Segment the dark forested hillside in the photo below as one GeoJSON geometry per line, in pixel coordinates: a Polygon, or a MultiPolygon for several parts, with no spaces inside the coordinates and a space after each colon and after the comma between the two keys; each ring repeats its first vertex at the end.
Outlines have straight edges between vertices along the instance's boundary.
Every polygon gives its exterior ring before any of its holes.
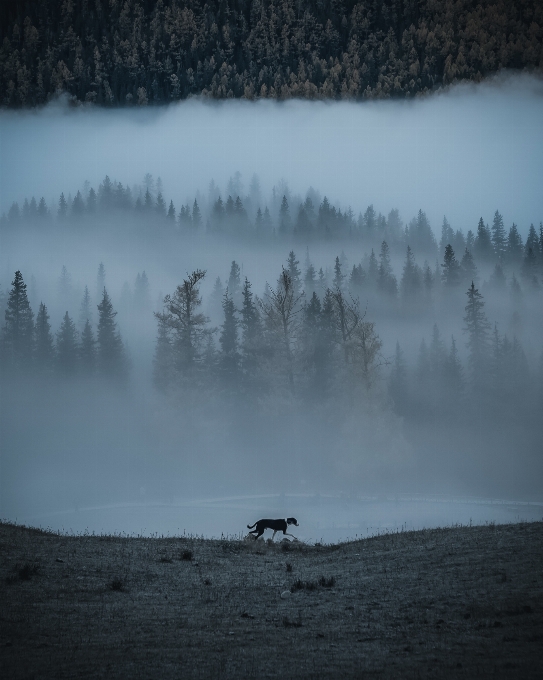
{"type": "Polygon", "coordinates": [[[422,0],[316,0],[207,0],[157,0],[4,0],[0,5],[0,104],[11,107],[39,106],[59,92],[66,92],[76,101],[115,106],[169,102],[197,94],[215,98],[371,98],[412,96],[462,79],[478,80],[503,68],[539,70],[543,67],[543,6],[540,0],[422,0]]]}

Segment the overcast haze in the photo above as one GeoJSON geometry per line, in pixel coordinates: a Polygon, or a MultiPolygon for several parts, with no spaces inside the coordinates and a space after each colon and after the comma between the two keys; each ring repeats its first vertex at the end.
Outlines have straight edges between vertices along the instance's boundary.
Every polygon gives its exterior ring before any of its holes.
{"type": "Polygon", "coordinates": [[[12,202],[44,196],[50,216],[20,212],[0,221],[0,297],[2,336],[0,347],[0,517],[79,530],[235,533],[265,514],[298,516],[301,538],[335,540],[384,528],[433,526],[457,522],[541,518],[543,478],[540,419],[543,406],[543,243],[543,81],[524,76],[463,86],[416,101],[366,103],[189,101],[163,108],[111,110],[69,107],[63,100],[33,112],[0,112],[0,213],[8,211],[12,202]],[[81,342],[86,318],[96,339],[104,284],[112,301],[113,320],[126,349],[110,376],[99,361],[84,370],[80,344],[70,365],[59,348],[61,323],[74,321],[73,343],[81,342]],[[170,308],[163,301],[197,268],[208,272],[199,284],[203,311],[198,345],[188,364],[175,320],[165,319],[162,364],[157,361],[159,328],[155,314],[170,308]],[[17,269],[22,273],[35,321],[41,301],[46,307],[56,348],[40,359],[30,340],[25,355],[5,313],[17,269]],[[147,207],[113,208],[104,189],[104,176],[140,190],[145,172],[162,179],[166,205],[200,202],[204,222],[170,220],[158,211],[156,185],[147,207]],[[236,170],[242,173],[244,209],[217,218],[209,182],[213,178],[222,194],[236,170]],[[472,280],[484,299],[485,351],[475,356],[465,309],[472,280]],[[281,292],[282,267],[298,276],[296,291],[306,290],[288,324],[281,325],[272,292],[281,292]],[[318,214],[324,194],[339,207],[365,213],[353,231],[333,232],[344,216],[318,214]],[[251,282],[257,312],[252,341],[239,326],[244,277],[251,282]],[[80,188],[87,203],[86,179],[98,194],[97,205],[56,215],[61,191],[73,198],[80,188]],[[272,188],[284,179],[290,187],[291,230],[281,230],[281,192],[272,200],[272,188]],[[446,214],[458,261],[450,277],[440,230],[446,214]],[[503,217],[503,250],[477,232],[479,217],[493,227],[503,217]],[[313,187],[306,215],[316,231],[294,231],[308,187],[313,187]],[[228,283],[234,308],[227,351],[224,289],[228,283]],[[258,200],[271,211],[269,231],[255,228],[258,200]],[[470,496],[486,498],[476,505],[429,502],[470,496]],[[520,228],[516,246],[506,239],[514,221],[520,228]],[[339,316],[346,310],[353,326],[344,335],[339,316]],[[262,191],[250,191],[253,172],[259,175],[262,191]],[[410,279],[405,274],[407,245],[412,258],[410,279]],[[87,313],[82,313],[85,286],[89,292],[87,313]],[[369,203],[386,216],[371,218],[369,203]],[[509,501],[498,506],[487,501],[497,497],[509,501]],[[464,259],[469,242],[475,259],[464,259]],[[305,307],[314,292],[312,313],[305,307]]]}
{"type": "Polygon", "coordinates": [[[165,196],[177,206],[214,180],[222,189],[233,172],[240,171],[246,184],[256,171],[266,192],[283,177],[295,192],[304,193],[310,185],[344,208],[350,205],[357,214],[371,203],[384,214],[396,206],[405,221],[424,208],[434,229],[439,229],[444,213],[454,228],[474,229],[481,215],[488,221],[498,208],[507,226],[515,220],[522,234],[542,219],[543,153],[543,82],[528,76],[498,77],[480,85],[460,85],[427,98],[401,102],[339,103],[288,101],[284,103],[232,101],[213,103],[192,100],[166,107],[128,110],[74,109],[57,102],[35,112],[0,112],[0,211],[7,211],[12,201],[33,195],[55,205],[61,192],[74,195],[87,179],[96,187],[106,174],[124,184],[139,182],[146,171],[163,179],[165,196]]]}

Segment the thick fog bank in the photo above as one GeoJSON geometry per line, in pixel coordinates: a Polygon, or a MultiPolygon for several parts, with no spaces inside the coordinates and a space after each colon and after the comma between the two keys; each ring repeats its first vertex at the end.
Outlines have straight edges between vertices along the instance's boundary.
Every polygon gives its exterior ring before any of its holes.
{"type": "Polygon", "coordinates": [[[60,192],[75,194],[87,179],[96,186],[106,174],[126,184],[138,183],[146,172],[162,177],[165,196],[177,204],[207,187],[211,177],[222,188],[233,173],[239,170],[246,182],[256,171],[267,190],[283,177],[294,191],[305,192],[310,185],[328,194],[330,199],[357,212],[371,203],[384,214],[394,206],[408,219],[422,207],[436,227],[445,213],[454,228],[468,228],[482,215],[489,216],[499,207],[507,224],[515,220],[522,231],[541,220],[543,173],[543,82],[530,76],[497,77],[481,85],[460,85],[430,97],[409,102],[333,103],[289,101],[284,103],[231,101],[215,104],[194,100],[161,108],[110,111],[91,108],[71,109],[61,102],[27,113],[0,112],[0,212],[7,212],[12,202],[31,195],[44,196],[49,205],[56,205],[60,192]]]}

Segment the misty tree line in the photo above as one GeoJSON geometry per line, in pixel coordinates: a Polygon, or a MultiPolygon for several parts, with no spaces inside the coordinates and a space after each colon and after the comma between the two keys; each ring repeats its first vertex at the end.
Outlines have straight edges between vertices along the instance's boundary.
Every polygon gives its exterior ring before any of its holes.
{"type": "Polygon", "coordinates": [[[342,212],[312,188],[308,190],[305,199],[292,195],[284,182],[273,189],[268,202],[263,198],[258,177],[253,175],[249,188],[245,194],[240,172],[231,177],[227,186],[228,198],[224,201],[218,187],[211,181],[207,198],[195,199],[176,208],[172,199],[168,204],[163,195],[162,181],[147,173],[141,186],[129,187],[106,176],[97,191],[88,184],[73,197],[61,194],[57,206],[48,207],[44,198],[25,198],[22,207],[16,202],[0,218],[0,229],[7,233],[31,226],[45,229],[55,224],[56,228],[72,230],[79,224],[96,230],[97,220],[104,220],[111,216],[127,215],[134,223],[143,224],[147,233],[185,237],[204,234],[243,240],[264,240],[280,239],[307,244],[319,240],[362,241],[380,248],[384,241],[393,253],[401,253],[408,246],[414,252],[433,258],[444,256],[446,247],[450,246],[448,269],[452,283],[460,276],[462,270],[473,270],[472,257],[482,264],[496,263],[503,270],[495,272],[499,279],[505,267],[520,270],[537,286],[543,255],[543,222],[537,232],[533,223],[524,242],[515,223],[506,229],[501,214],[497,210],[490,225],[480,218],[475,230],[453,229],[444,216],[439,243],[425,213],[422,209],[405,226],[397,209],[391,210],[387,216],[377,213],[372,205],[356,216],[350,208],[342,212]]]}
{"type": "Polygon", "coordinates": [[[41,105],[60,92],[67,92],[74,102],[93,102],[106,106],[146,105],[182,99],[195,95],[217,98],[375,98],[412,96],[461,80],[478,80],[503,68],[538,70],[542,67],[543,9],[537,0],[516,3],[505,0],[456,0],[453,8],[447,0],[419,1],[369,0],[280,0],[191,0],[127,1],[87,0],[0,2],[0,89],[3,106],[20,107],[41,105]]]}
{"type": "MultiPolygon", "coordinates": [[[[199,286],[206,273],[196,269],[164,302],[163,311],[157,312],[158,334],[154,360],[154,384],[161,390],[220,388],[227,394],[264,394],[287,392],[315,402],[352,395],[374,387],[382,366],[390,365],[388,391],[397,413],[416,419],[431,416],[454,416],[477,403],[480,412],[496,402],[513,414],[527,406],[543,407],[543,353],[540,367],[531,371],[519,339],[500,334],[496,325],[492,326],[485,314],[483,296],[474,283],[463,285],[474,269],[453,275],[454,255],[447,245],[439,282],[432,281],[432,290],[423,290],[423,278],[408,249],[400,283],[396,309],[388,308],[395,318],[419,312],[416,295],[418,285],[422,302],[427,295],[439,296],[439,304],[448,304],[455,296],[467,294],[462,333],[468,352],[464,367],[454,336],[448,348],[435,324],[429,344],[423,338],[416,367],[408,366],[399,342],[394,357],[384,357],[375,322],[368,320],[357,295],[360,290],[361,265],[353,265],[350,275],[344,273],[340,256],[336,258],[333,271],[316,270],[307,256],[303,275],[293,250],[274,287],[267,286],[263,296],[256,296],[247,277],[242,283],[239,264],[233,261],[226,288],[217,277],[209,306],[217,319],[220,306],[222,323],[213,328],[203,310],[199,286]]],[[[381,304],[388,305],[396,289],[396,280],[385,247],[375,267],[374,292],[381,304]]]]}
{"type": "MultiPolygon", "coordinates": [[[[451,245],[447,243],[439,271],[419,267],[408,245],[401,275],[397,278],[392,268],[388,246],[384,241],[377,257],[373,250],[361,262],[349,265],[345,254],[336,257],[333,267],[315,268],[307,252],[303,269],[292,250],[273,287],[268,284],[261,295],[254,294],[249,279],[242,279],[240,266],[233,261],[225,285],[218,276],[205,308],[199,288],[206,273],[197,269],[164,299],[160,310],[155,313],[158,329],[153,365],[154,384],[161,392],[179,394],[183,392],[253,397],[281,396],[321,404],[346,400],[351,405],[372,393],[380,401],[385,373],[389,396],[396,412],[414,421],[428,417],[454,418],[477,405],[477,413],[501,412],[510,417],[524,416],[543,406],[543,354],[539,366],[531,365],[515,332],[509,338],[486,318],[474,258],[457,262],[451,245]],[[367,318],[366,304],[393,320],[430,318],[435,309],[450,304],[466,295],[461,335],[445,340],[435,324],[430,337],[422,339],[416,361],[407,361],[399,342],[393,356],[384,356],[376,322],[367,318]]],[[[3,375],[105,377],[124,383],[129,375],[129,362],[105,283],[105,270],[101,263],[96,282],[98,305],[92,305],[88,285],[83,292],[77,325],[67,310],[57,331],[52,333],[48,309],[42,300],[34,314],[21,272],[17,271],[8,294],[0,294],[4,322],[0,336],[0,364],[3,375]]],[[[525,294],[514,274],[509,281],[509,299],[517,317],[524,297],[541,302],[538,281],[543,268],[524,270],[525,294]]],[[[145,271],[136,277],[132,311],[150,320],[149,285],[145,271]]],[[[502,300],[507,289],[505,274],[498,262],[484,290],[502,300]]],[[[60,304],[71,305],[70,276],[64,266],[57,285],[60,304]]],[[[40,299],[36,289],[31,298],[40,299]]]]}
{"type": "MultiPolygon", "coordinates": [[[[380,352],[382,344],[376,332],[374,323],[368,320],[358,301],[341,286],[327,289],[321,301],[315,291],[306,301],[295,253],[291,251],[287,264],[282,270],[274,287],[267,286],[262,297],[256,296],[248,279],[241,281],[239,264],[233,261],[227,286],[223,293],[220,278],[216,281],[213,296],[217,304],[220,297],[223,321],[219,328],[209,326],[210,319],[203,312],[199,285],[205,275],[204,271],[196,270],[176,288],[174,293],[165,297],[163,311],[155,313],[158,324],[158,335],[154,360],[154,383],[162,390],[216,387],[228,394],[242,393],[263,396],[283,393],[323,399],[336,392],[338,382],[352,390],[362,386],[370,388],[382,359],[380,352]]],[[[339,263],[337,271],[341,276],[339,263]]]]}
{"type": "MultiPolygon", "coordinates": [[[[16,271],[7,297],[0,291],[0,309],[4,309],[4,322],[0,335],[0,368],[3,375],[31,375],[44,377],[54,375],[68,377],[76,375],[87,378],[97,375],[121,382],[128,377],[129,365],[122,339],[115,320],[116,313],[104,285],[105,271],[102,263],[98,271],[97,284],[101,294],[101,302],[97,305],[98,319],[95,330],[92,323],[93,312],[89,290],[86,285],[80,309],[79,328],[66,310],[58,331],[53,335],[47,306],[41,301],[35,315],[32,309],[27,292],[27,286],[20,271],[16,271]]],[[[70,280],[67,270],[63,267],[59,284],[61,297],[65,292],[70,280]]]]}

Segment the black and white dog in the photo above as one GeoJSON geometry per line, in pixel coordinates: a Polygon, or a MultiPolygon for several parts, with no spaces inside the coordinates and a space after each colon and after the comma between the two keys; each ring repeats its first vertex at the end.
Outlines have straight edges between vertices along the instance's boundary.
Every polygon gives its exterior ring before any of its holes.
{"type": "Polygon", "coordinates": [[[249,534],[255,534],[255,540],[259,538],[264,532],[268,528],[274,531],[272,538],[272,541],[278,531],[282,531],[284,535],[292,536],[296,540],[298,539],[293,535],[287,532],[287,527],[290,525],[300,526],[295,518],[291,517],[286,519],[263,519],[259,520],[253,525],[247,525],[248,530],[256,527],[254,530],[249,532],[249,534]]]}

